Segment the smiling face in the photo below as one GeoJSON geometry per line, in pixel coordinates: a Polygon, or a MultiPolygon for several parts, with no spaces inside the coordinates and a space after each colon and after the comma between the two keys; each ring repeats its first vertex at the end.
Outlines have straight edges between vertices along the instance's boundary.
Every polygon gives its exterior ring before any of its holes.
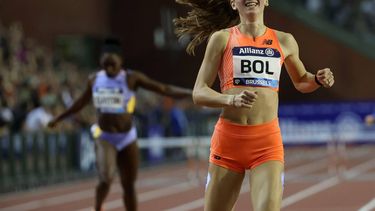
{"type": "Polygon", "coordinates": [[[101,62],[100,62],[102,67],[105,71],[106,73],[109,77],[113,77],[117,75],[120,71],[122,67],[122,60],[120,56],[118,54],[114,53],[104,53],[101,57],[101,62]]]}
{"type": "Polygon", "coordinates": [[[258,17],[259,15],[263,15],[264,9],[264,8],[269,5],[268,0],[230,0],[231,5],[233,9],[238,11],[239,15],[243,18],[246,17],[253,17],[251,18],[258,17]]]}

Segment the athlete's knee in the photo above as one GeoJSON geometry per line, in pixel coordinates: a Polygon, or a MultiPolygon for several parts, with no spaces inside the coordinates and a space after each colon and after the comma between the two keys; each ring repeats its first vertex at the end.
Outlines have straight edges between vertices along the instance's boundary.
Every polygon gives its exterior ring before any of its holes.
{"type": "Polygon", "coordinates": [[[135,178],[121,178],[121,184],[124,190],[128,192],[133,192],[135,189],[135,180],[136,182],[135,178]]]}
{"type": "Polygon", "coordinates": [[[131,192],[135,190],[135,182],[122,182],[122,185],[123,189],[131,192]]]}
{"type": "Polygon", "coordinates": [[[265,208],[261,210],[264,211],[280,211],[280,203],[277,201],[270,201],[270,202],[266,204],[267,205],[263,207],[265,208]]]}
{"type": "Polygon", "coordinates": [[[281,202],[281,195],[275,191],[274,193],[270,194],[266,197],[264,199],[259,205],[258,209],[254,209],[257,211],[278,211],[280,210],[281,202]]]}
{"type": "Polygon", "coordinates": [[[111,182],[99,181],[98,185],[97,186],[98,189],[102,190],[109,189],[111,185],[111,182]]]}
{"type": "Polygon", "coordinates": [[[124,184],[122,187],[125,195],[132,196],[134,197],[136,194],[136,189],[134,184],[132,185],[128,185],[124,186],[124,184]]]}
{"type": "Polygon", "coordinates": [[[110,185],[114,179],[115,174],[111,172],[102,172],[99,175],[100,184],[101,183],[109,184],[110,185]]]}

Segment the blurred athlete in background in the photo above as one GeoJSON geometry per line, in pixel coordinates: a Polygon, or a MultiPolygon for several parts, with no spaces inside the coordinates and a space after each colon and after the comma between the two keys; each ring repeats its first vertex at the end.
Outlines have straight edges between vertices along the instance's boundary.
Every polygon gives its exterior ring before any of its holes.
{"type": "Polygon", "coordinates": [[[137,210],[137,199],[136,195],[135,184],[139,162],[139,151],[136,140],[137,138],[137,132],[133,120],[133,113],[136,105],[135,98],[135,92],[137,88],[141,87],[155,92],[164,95],[176,98],[180,98],[191,97],[192,90],[178,87],[162,83],[154,80],[139,71],[135,71],[122,68],[123,63],[121,46],[118,40],[111,39],[107,39],[103,47],[100,63],[103,69],[89,76],[86,90],[83,93],[73,104],[70,108],[56,117],[49,123],[49,127],[54,127],[58,122],[82,109],[92,100],[97,111],[98,123],[94,125],[91,129],[95,142],[96,160],[99,177],[99,182],[96,189],[95,211],[102,211],[102,205],[109,191],[117,169],[119,173],[123,190],[123,200],[127,211],[133,211],[137,210]]]}

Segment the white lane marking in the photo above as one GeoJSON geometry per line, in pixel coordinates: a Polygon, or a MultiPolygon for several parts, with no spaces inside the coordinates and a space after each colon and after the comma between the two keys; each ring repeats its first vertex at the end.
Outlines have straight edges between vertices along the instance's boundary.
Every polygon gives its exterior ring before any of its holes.
{"type": "MultiPolygon", "coordinates": [[[[338,177],[332,177],[324,181],[312,186],[289,197],[288,197],[282,201],[282,207],[285,207],[311,195],[312,195],[328,188],[338,184],[340,181],[338,177]]],[[[373,168],[375,159],[365,162],[354,167],[345,174],[345,179],[351,179],[362,173],[367,170],[373,168]]],[[[204,198],[201,198],[169,209],[167,210],[169,211],[190,210],[199,208],[204,206],[204,198]]],[[[318,163],[311,163],[288,170],[294,172],[298,171],[301,173],[308,173],[316,170],[321,167],[322,161],[318,163]]],[[[241,189],[241,193],[239,194],[250,192],[247,184],[245,188],[241,189]]],[[[290,177],[286,177],[286,181],[298,177],[295,175],[291,175],[290,177]]]]}
{"type": "Polygon", "coordinates": [[[58,196],[53,197],[42,200],[38,200],[20,204],[14,206],[2,208],[1,210],[6,211],[24,211],[41,208],[47,206],[57,205],[74,201],[78,199],[81,199],[89,197],[94,197],[94,193],[91,189],[89,190],[85,190],[83,191],[66,194],[62,197],[58,196]]]}
{"type": "Polygon", "coordinates": [[[327,166],[327,162],[326,159],[322,159],[322,160],[314,162],[309,163],[301,166],[295,167],[291,169],[290,170],[286,169],[286,174],[285,179],[288,180],[288,181],[296,178],[301,177],[301,173],[309,173],[327,166]]]}
{"type": "MultiPolygon", "coordinates": [[[[86,189],[77,192],[69,193],[65,194],[32,201],[19,204],[12,206],[1,208],[2,211],[26,211],[36,209],[38,209],[49,206],[54,206],[58,205],[72,202],[94,197],[94,192],[92,188],[84,188],[86,189]]],[[[172,178],[151,178],[149,179],[144,179],[137,183],[137,188],[142,187],[150,187],[157,186],[163,184],[170,184],[172,178]]],[[[122,191],[121,185],[117,182],[112,184],[111,193],[118,193],[122,191]]],[[[180,170],[172,173],[180,173],[180,170]]]]}
{"type": "MultiPolygon", "coordinates": [[[[341,181],[339,176],[335,176],[325,180],[308,188],[294,194],[282,200],[282,208],[286,207],[299,201],[317,193],[339,184],[341,181]]],[[[356,166],[344,173],[344,179],[349,180],[365,172],[370,169],[375,167],[375,159],[374,159],[367,161],[356,166]]]]}
{"type": "Polygon", "coordinates": [[[358,210],[359,211],[368,211],[375,210],[375,198],[373,198],[373,199],[358,210]]]}
{"type": "Polygon", "coordinates": [[[75,186],[83,186],[81,187],[91,186],[96,184],[97,179],[88,178],[90,179],[86,179],[75,181],[69,181],[62,183],[52,185],[45,187],[38,187],[34,189],[26,190],[22,192],[14,192],[2,194],[0,197],[0,203],[3,203],[8,202],[14,200],[19,200],[19,198],[28,197],[32,196],[33,197],[37,196],[38,195],[46,195],[55,193],[57,189],[60,191],[74,191],[75,186]]]}
{"type": "MultiPolygon", "coordinates": [[[[97,182],[97,178],[89,178],[87,179],[74,181],[70,182],[68,181],[63,183],[35,189],[27,190],[21,193],[18,192],[1,194],[0,199],[0,203],[4,203],[13,200],[17,200],[21,197],[27,197],[31,196],[34,197],[39,195],[54,194],[57,188],[60,191],[67,191],[75,188],[75,186],[83,186],[84,189],[89,189],[93,186],[95,186],[97,182]]],[[[140,171],[143,177],[147,178],[139,178],[137,183],[138,187],[144,187],[148,185],[143,183],[149,183],[151,180],[151,184],[155,184],[154,180],[156,180],[155,177],[167,177],[171,175],[170,171],[164,169],[164,167],[156,174],[154,173],[153,179],[147,179],[148,175],[157,169],[157,167],[151,167],[142,171],[140,171]]],[[[188,168],[178,169],[173,171],[173,174],[184,174],[188,168]]],[[[39,200],[44,200],[43,198],[39,200]]]]}
{"type": "MultiPolygon", "coordinates": [[[[185,204],[175,207],[165,210],[167,211],[171,211],[192,210],[203,206],[204,204],[204,198],[200,198],[200,199],[195,200],[185,204]]],[[[242,186],[240,193],[240,194],[245,193],[250,191],[250,189],[249,185],[245,185],[247,186],[242,186]]]]}
{"type": "Polygon", "coordinates": [[[195,209],[201,207],[203,207],[204,203],[204,198],[199,198],[199,199],[192,201],[188,203],[183,204],[179,206],[168,209],[165,211],[175,211],[190,210],[195,209]]]}
{"type": "MultiPolygon", "coordinates": [[[[302,173],[308,173],[316,170],[326,166],[326,161],[324,158],[323,160],[316,162],[310,163],[292,168],[289,170],[287,170],[287,173],[292,172],[293,174],[294,175],[287,176],[285,177],[286,181],[288,181],[297,177],[302,173]]],[[[200,198],[193,201],[168,209],[168,211],[192,210],[204,206],[204,198],[200,198]]],[[[249,185],[243,185],[241,189],[240,194],[246,193],[250,191],[249,185]]]]}
{"type": "MultiPolygon", "coordinates": [[[[190,182],[185,182],[183,183],[182,183],[167,187],[139,194],[138,196],[138,200],[139,202],[143,202],[161,197],[170,195],[183,192],[197,187],[190,182]]],[[[104,208],[105,206],[105,210],[109,210],[116,209],[122,207],[123,207],[123,203],[122,199],[117,199],[105,203],[104,208]]],[[[93,209],[91,208],[84,208],[79,210],[77,211],[88,211],[93,209]]]]}
{"type": "Polygon", "coordinates": [[[304,190],[290,196],[282,200],[282,208],[286,207],[299,201],[312,195],[322,191],[338,184],[339,183],[339,179],[336,177],[332,177],[330,178],[325,180],[304,190]]]}

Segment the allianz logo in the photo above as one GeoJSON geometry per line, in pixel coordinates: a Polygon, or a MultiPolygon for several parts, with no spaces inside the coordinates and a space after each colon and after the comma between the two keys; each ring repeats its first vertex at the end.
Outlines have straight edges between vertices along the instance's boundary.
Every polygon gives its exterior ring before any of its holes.
{"type": "Polygon", "coordinates": [[[261,49],[249,47],[243,47],[239,49],[239,54],[256,54],[261,55],[274,56],[275,54],[275,53],[274,49],[271,48],[261,49]]]}

